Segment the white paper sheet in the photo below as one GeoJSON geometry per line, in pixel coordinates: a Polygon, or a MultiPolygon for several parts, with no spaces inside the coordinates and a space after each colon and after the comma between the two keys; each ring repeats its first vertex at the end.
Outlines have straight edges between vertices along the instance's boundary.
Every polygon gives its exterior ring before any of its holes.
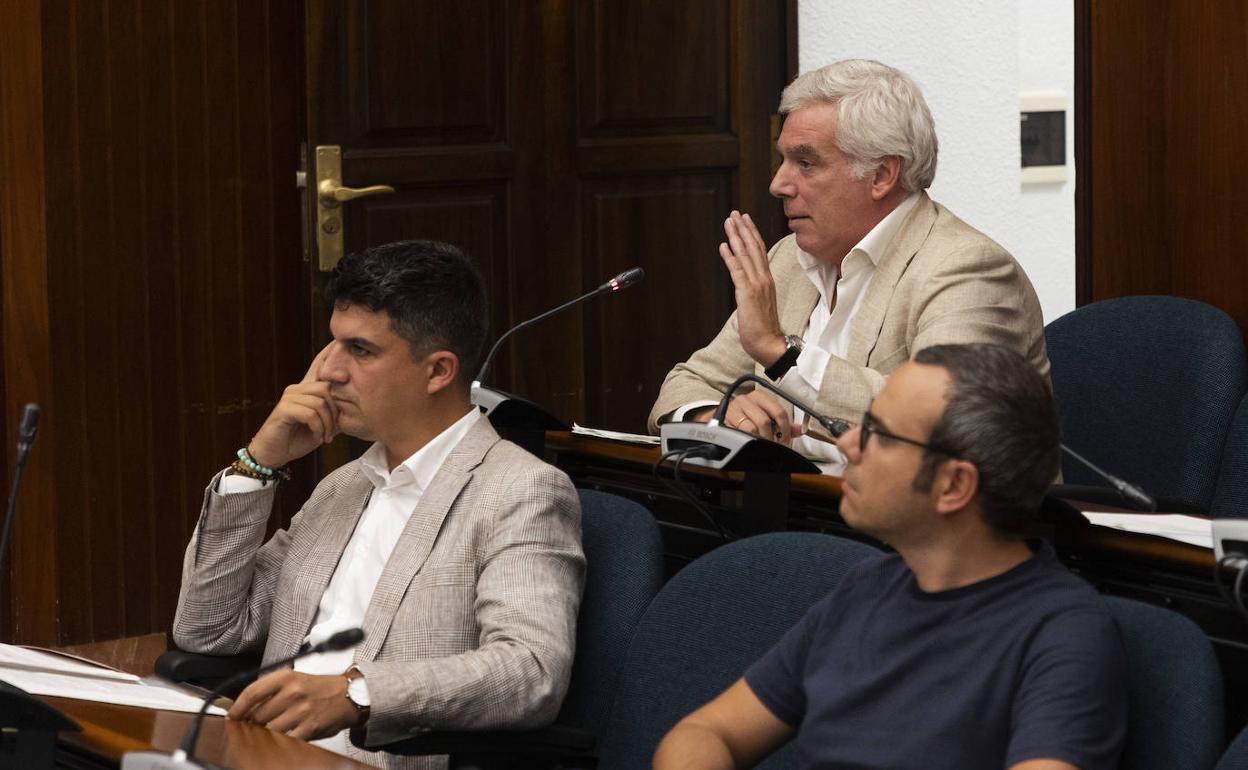
{"type": "Polygon", "coordinates": [[[572,434],[589,436],[642,445],[658,445],[662,442],[660,437],[643,434],[636,434],[589,428],[573,423],[572,434]]]}
{"type": "MultiPolygon", "coordinates": [[[[202,705],[201,699],[156,681],[122,681],[114,679],[7,668],[0,666],[0,679],[33,694],[191,713],[198,712],[202,705]]],[[[209,714],[224,715],[225,711],[215,706],[209,709],[209,714]]]]}
{"type": "Polygon", "coordinates": [[[1092,524],[1133,532],[1154,535],[1206,548],[1213,549],[1212,525],[1210,519],[1178,514],[1147,514],[1083,512],[1092,524]]]}
{"type": "Polygon", "coordinates": [[[47,652],[12,645],[0,644],[0,669],[69,674],[125,682],[139,682],[138,676],[88,662],[83,659],[78,660],[47,652]]]}

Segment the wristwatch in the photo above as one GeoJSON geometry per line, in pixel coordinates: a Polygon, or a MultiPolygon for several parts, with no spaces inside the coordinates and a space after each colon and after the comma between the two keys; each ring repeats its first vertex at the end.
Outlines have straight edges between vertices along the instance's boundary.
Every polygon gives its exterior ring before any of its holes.
{"type": "Polygon", "coordinates": [[[348,682],[346,697],[363,717],[367,718],[371,703],[367,684],[363,675],[358,668],[353,667],[345,675],[348,682]]]}
{"type": "Polygon", "coordinates": [[[786,335],[784,339],[787,347],[783,355],[775,362],[765,369],[766,376],[774,381],[780,381],[795,364],[804,346],[804,339],[795,335],[786,335]]]}

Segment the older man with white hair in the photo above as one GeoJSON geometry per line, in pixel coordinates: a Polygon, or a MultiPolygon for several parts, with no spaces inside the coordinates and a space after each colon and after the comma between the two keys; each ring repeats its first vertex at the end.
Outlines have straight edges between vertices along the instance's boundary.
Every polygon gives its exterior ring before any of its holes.
{"type": "MultiPolygon", "coordinates": [[[[872,60],[845,60],[801,75],[783,91],[779,110],[786,118],[777,146],[784,159],[769,188],[783,202],[791,234],[768,251],[750,215],[733,211],[724,223],[727,239],[718,249],[734,283],[737,308],[714,340],[668,373],[650,417],[650,430],[669,420],[707,420],[728,384],[746,372],[765,374],[785,390],[829,416],[856,421],[888,375],[923,348],[938,344],[991,342],[1021,353],[1043,377],[1048,375],[1041,308],[1028,276],[1006,250],[926,195],[936,171],[938,144],[930,111],[917,85],[900,71],[872,60]]],[[[838,462],[844,459],[814,422],[804,436],[804,416],[760,389],[738,394],[728,407],[726,424],[787,444],[818,461],[838,462]]]]}

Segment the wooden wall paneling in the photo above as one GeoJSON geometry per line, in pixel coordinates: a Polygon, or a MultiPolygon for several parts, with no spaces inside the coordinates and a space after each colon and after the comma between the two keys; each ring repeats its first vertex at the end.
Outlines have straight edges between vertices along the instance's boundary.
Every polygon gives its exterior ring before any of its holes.
{"type": "Polygon", "coordinates": [[[1221,307],[1237,319],[1242,330],[1248,330],[1248,271],[1245,267],[1248,250],[1248,190],[1243,183],[1248,171],[1243,145],[1248,122],[1248,58],[1244,50],[1248,11],[1243,3],[1220,0],[1204,0],[1176,7],[1167,29],[1172,55],[1167,58],[1168,70],[1164,79],[1168,86],[1166,165],[1165,172],[1171,253],[1167,255],[1171,265],[1170,277],[1174,293],[1221,307]]]}
{"type": "MultiPolygon", "coordinates": [[[[38,499],[39,534],[23,533],[18,551],[40,546],[39,561],[14,562],[16,639],[69,644],[165,631],[173,615],[183,550],[195,520],[204,484],[259,424],[287,382],[301,375],[310,354],[307,320],[307,272],[299,249],[298,197],[294,184],[299,133],[301,17],[295,0],[197,4],[120,0],[107,4],[44,0],[20,28],[23,41],[39,40],[37,67],[22,82],[41,84],[39,108],[40,167],[28,166],[46,214],[46,248],[33,239],[32,264],[18,268],[5,256],[5,277],[20,271],[26,292],[4,311],[43,312],[45,333],[30,317],[24,323],[48,360],[47,372],[35,365],[47,414],[32,470],[42,450],[58,473],[55,498],[38,499]],[[38,579],[36,590],[20,583],[38,579]]],[[[274,521],[285,521],[312,486],[306,472],[281,495],[274,521]]],[[[13,350],[6,339],[6,378],[13,350]]]]}
{"type": "Polygon", "coordinates": [[[1242,55],[1242,31],[1248,21],[1243,4],[1214,0],[1192,3],[1165,2],[1141,15],[1136,8],[1106,0],[1085,0],[1086,32],[1087,63],[1080,84],[1088,95],[1080,177],[1091,181],[1090,203],[1078,209],[1083,233],[1080,276],[1091,288],[1080,290],[1080,300],[1094,300],[1129,294],[1161,293],[1189,297],[1221,307],[1248,331],[1248,280],[1241,255],[1248,233],[1242,214],[1247,199],[1240,182],[1248,165],[1238,147],[1248,113],[1248,63],[1242,55]]]}
{"type": "Polygon", "coordinates": [[[405,0],[370,0],[364,13],[351,15],[358,23],[351,28],[358,37],[353,48],[361,53],[358,66],[348,70],[353,79],[348,92],[361,100],[348,114],[357,123],[343,141],[352,145],[405,144],[482,144],[506,140],[504,117],[506,97],[508,4],[486,0],[427,0],[416,5],[405,0]],[[410,66],[393,66],[400,61],[410,66]]]}
{"type": "Polygon", "coordinates": [[[1076,306],[1088,305],[1092,292],[1092,256],[1093,208],[1094,161],[1091,156],[1092,56],[1092,0],[1074,0],[1074,96],[1072,106],[1074,110],[1075,201],[1076,297],[1076,306]]]}
{"type": "MultiPolygon", "coordinates": [[[[54,439],[58,426],[57,405],[48,386],[51,376],[48,277],[45,256],[48,241],[45,136],[43,63],[44,59],[43,25],[40,3],[29,1],[8,4],[0,33],[0,149],[0,166],[5,184],[0,185],[0,305],[3,336],[3,436],[14,436],[23,403],[37,400],[44,409],[40,435],[25,472],[18,517],[13,526],[6,583],[0,639],[53,643],[57,636],[57,574],[56,545],[60,528],[53,515],[57,487],[54,439]]],[[[5,438],[5,479],[11,484],[9,438],[5,438]]]]}
{"type": "Polygon", "coordinates": [[[732,174],[729,170],[699,174],[590,180],[583,185],[584,236],[587,274],[608,276],[636,264],[646,269],[647,279],[640,287],[585,307],[587,413],[592,416],[593,424],[617,430],[644,433],[646,417],[669,368],[715,336],[727,314],[711,311],[731,306],[732,294],[714,246],[722,237],[721,218],[731,205],[732,174]]]}
{"type": "Polygon", "coordinates": [[[617,136],[632,138],[649,134],[716,133],[728,131],[728,88],[730,3],[714,0],[689,3],[672,3],[661,0],[639,0],[625,4],[595,0],[578,5],[577,24],[580,132],[581,138],[617,136]]]}

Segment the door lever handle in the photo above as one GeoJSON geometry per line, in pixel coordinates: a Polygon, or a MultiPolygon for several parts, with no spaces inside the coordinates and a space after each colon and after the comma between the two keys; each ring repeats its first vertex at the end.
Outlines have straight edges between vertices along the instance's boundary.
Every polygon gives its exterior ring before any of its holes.
{"type": "Polygon", "coordinates": [[[342,186],[329,179],[321,180],[318,189],[319,195],[323,204],[328,207],[335,207],[341,203],[365,197],[394,193],[395,189],[388,185],[375,185],[362,188],[353,188],[342,186]]]}

